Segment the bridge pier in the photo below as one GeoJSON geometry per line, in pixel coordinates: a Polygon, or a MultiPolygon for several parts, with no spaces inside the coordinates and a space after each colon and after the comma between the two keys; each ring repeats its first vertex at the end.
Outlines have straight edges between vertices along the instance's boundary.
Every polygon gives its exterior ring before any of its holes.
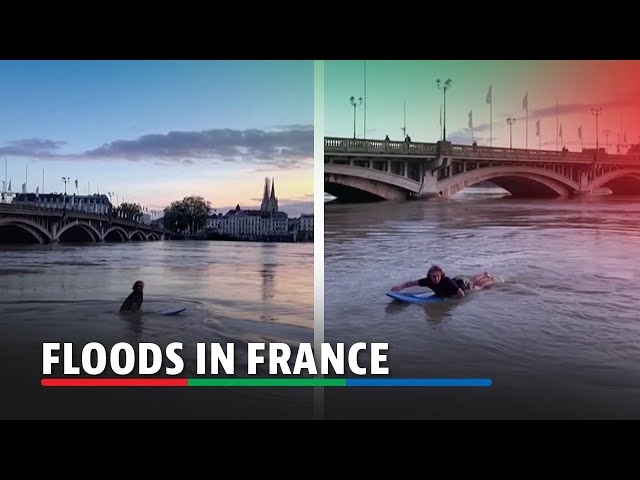
{"type": "Polygon", "coordinates": [[[579,197],[586,196],[590,196],[591,194],[590,183],[589,179],[588,172],[585,171],[580,174],[579,183],[579,189],[573,192],[573,196],[579,197]]]}
{"type": "Polygon", "coordinates": [[[440,157],[435,159],[424,161],[422,165],[422,176],[420,188],[417,193],[412,194],[411,198],[416,199],[430,199],[440,197],[441,193],[438,189],[438,180],[439,172],[446,168],[449,164],[448,159],[446,158],[440,157]]]}

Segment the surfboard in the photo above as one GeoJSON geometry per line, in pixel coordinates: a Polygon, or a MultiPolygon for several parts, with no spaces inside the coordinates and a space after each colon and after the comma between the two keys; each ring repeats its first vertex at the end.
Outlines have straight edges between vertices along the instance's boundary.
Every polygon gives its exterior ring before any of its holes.
{"type": "Polygon", "coordinates": [[[409,293],[391,292],[387,292],[386,295],[396,300],[411,303],[418,303],[422,304],[427,303],[436,303],[441,302],[446,300],[446,298],[439,297],[431,293],[409,293]]]}
{"type": "Polygon", "coordinates": [[[170,310],[166,310],[158,313],[160,314],[158,315],[169,316],[176,315],[186,310],[186,307],[182,307],[180,308],[175,308],[170,310]]]}

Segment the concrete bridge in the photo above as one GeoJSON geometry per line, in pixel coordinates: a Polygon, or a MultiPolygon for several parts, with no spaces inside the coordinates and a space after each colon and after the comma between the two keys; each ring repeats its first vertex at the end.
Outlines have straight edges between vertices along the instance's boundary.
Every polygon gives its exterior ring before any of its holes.
{"type": "Polygon", "coordinates": [[[517,197],[567,197],[608,193],[627,195],[640,195],[640,155],[609,155],[603,149],[578,152],[516,149],[462,145],[456,145],[443,141],[435,143],[402,142],[325,137],[324,154],[324,178],[325,192],[348,201],[391,200],[437,197],[448,198],[463,189],[483,181],[491,181],[517,197]]]}
{"type": "Polygon", "coordinates": [[[0,243],[41,243],[64,242],[114,242],[164,240],[170,238],[171,233],[163,228],[142,224],[129,220],[93,213],[50,208],[43,208],[5,203],[0,203],[0,243]]]}

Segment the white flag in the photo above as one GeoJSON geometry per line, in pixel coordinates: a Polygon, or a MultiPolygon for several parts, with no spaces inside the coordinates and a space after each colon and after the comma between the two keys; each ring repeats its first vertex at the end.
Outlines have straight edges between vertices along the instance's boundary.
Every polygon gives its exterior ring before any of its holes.
{"type": "Polygon", "coordinates": [[[487,105],[492,103],[492,86],[490,85],[487,95],[486,100],[487,105]]]}
{"type": "Polygon", "coordinates": [[[540,121],[539,119],[536,123],[536,136],[540,136],[540,121]]]}
{"type": "Polygon", "coordinates": [[[36,187],[36,195],[39,195],[39,187],[36,187]]]}
{"type": "Polygon", "coordinates": [[[469,114],[469,120],[468,124],[469,128],[473,128],[472,111],[470,111],[469,114]]]}
{"type": "Polygon", "coordinates": [[[527,109],[528,107],[528,91],[525,95],[524,99],[523,97],[523,101],[522,105],[523,109],[527,109]]]}
{"type": "Polygon", "coordinates": [[[11,192],[12,188],[12,184],[10,179],[9,182],[8,191],[11,192]]]}

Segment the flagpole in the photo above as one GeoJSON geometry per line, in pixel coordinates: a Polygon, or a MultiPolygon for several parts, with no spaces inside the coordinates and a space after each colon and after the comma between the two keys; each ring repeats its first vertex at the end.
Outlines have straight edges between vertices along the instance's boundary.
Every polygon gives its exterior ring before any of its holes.
{"type": "Polygon", "coordinates": [[[403,142],[405,138],[406,140],[406,100],[404,100],[403,107],[403,137],[404,135],[403,142]]]}
{"type": "MultiPolygon", "coordinates": [[[[491,90],[490,113],[490,147],[492,147],[492,102],[493,104],[492,97],[492,92],[491,90]]],[[[492,91],[491,85],[490,88],[492,91]]]]}
{"type": "Polygon", "coordinates": [[[42,172],[42,192],[44,195],[45,191],[45,171],[43,167],[42,172]]]}
{"type": "Polygon", "coordinates": [[[366,79],[367,81],[366,72],[366,67],[367,63],[365,59],[364,61],[364,116],[363,139],[367,140],[366,139],[366,120],[367,108],[366,110],[367,104],[367,90],[366,79]]]}
{"type": "Polygon", "coordinates": [[[560,133],[559,126],[558,127],[560,120],[560,102],[556,96],[556,150],[557,152],[560,148],[559,139],[558,137],[560,133]]]}
{"type": "Polygon", "coordinates": [[[525,148],[528,149],[528,93],[527,91],[526,98],[527,99],[526,106],[526,143],[525,148]]]}

